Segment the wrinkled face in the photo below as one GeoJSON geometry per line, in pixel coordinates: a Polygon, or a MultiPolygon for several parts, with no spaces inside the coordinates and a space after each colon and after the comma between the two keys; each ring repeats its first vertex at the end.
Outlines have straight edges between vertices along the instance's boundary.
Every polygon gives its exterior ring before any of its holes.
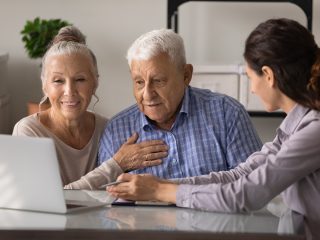
{"type": "Polygon", "coordinates": [[[168,54],[160,54],[148,60],[132,61],[131,68],[131,76],[133,81],[134,95],[140,110],[142,112],[152,120],[153,120],[158,127],[165,129],[170,128],[176,117],[177,111],[179,111],[180,104],[184,95],[184,91],[191,79],[192,71],[192,65],[187,65],[182,69],[177,68],[170,60],[168,54]]]}
{"type": "Polygon", "coordinates": [[[258,75],[253,69],[252,70],[248,64],[246,66],[246,72],[248,77],[251,81],[251,92],[259,96],[263,103],[266,110],[266,111],[271,112],[276,110],[279,109],[279,91],[274,87],[274,83],[273,74],[271,75],[264,71],[263,72],[262,76],[258,75]]]}
{"type": "Polygon", "coordinates": [[[63,54],[61,55],[55,55],[48,58],[46,62],[44,77],[45,81],[43,88],[44,92],[48,97],[52,106],[50,110],[59,116],[69,120],[76,120],[86,111],[96,87],[96,80],[93,74],[93,68],[91,60],[89,57],[82,54],[63,54]]]}

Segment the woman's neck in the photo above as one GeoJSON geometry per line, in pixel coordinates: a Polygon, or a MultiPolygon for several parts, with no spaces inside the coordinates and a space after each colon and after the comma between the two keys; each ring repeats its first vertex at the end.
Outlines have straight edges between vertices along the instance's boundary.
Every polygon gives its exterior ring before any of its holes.
{"type": "Polygon", "coordinates": [[[292,110],[297,103],[298,102],[296,102],[290,98],[285,95],[283,95],[280,101],[281,104],[280,107],[283,111],[287,114],[292,110]]]}
{"type": "Polygon", "coordinates": [[[63,117],[56,113],[50,108],[42,114],[40,116],[40,122],[61,140],[68,145],[74,148],[78,149],[82,149],[90,140],[94,130],[95,124],[94,119],[94,115],[87,112],[83,114],[80,118],[70,120],[63,117]]]}

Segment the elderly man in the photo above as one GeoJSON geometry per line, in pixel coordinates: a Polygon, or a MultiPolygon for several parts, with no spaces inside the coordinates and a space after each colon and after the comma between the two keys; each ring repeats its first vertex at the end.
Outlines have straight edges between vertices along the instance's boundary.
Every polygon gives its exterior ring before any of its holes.
{"type": "MultiPolygon", "coordinates": [[[[160,139],[164,140],[169,147],[168,154],[161,165],[132,171],[134,173],[149,173],[164,178],[180,178],[200,175],[215,171],[232,169],[247,158],[250,154],[261,149],[261,143],[246,111],[240,103],[228,96],[201,89],[194,88],[189,86],[192,76],[193,69],[192,65],[186,63],[184,46],[182,38],[171,30],[163,29],[148,32],[137,39],[128,50],[127,57],[133,82],[134,94],[137,103],[116,115],[108,124],[101,138],[98,161],[101,165],[106,159],[110,159],[125,141],[136,131],[139,136],[138,142],[142,141],[160,139]]],[[[158,153],[150,154],[143,156],[147,159],[154,159],[158,153]]]]}

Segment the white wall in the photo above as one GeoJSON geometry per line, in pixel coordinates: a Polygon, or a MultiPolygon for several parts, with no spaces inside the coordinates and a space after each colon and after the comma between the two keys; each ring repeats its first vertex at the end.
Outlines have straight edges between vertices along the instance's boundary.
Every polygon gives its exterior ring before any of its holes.
{"type": "Polygon", "coordinates": [[[0,0],[0,27],[1,31],[0,46],[0,51],[10,52],[9,67],[9,78],[8,85],[12,98],[12,117],[14,122],[26,115],[26,101],[39,101],[42,95],[39,74],[39,66],[40,60],[30,60],[24,50],[20,32],[27,20],[32,20],[38,16],[42,18],[61,18],[70,22],[80,28],[87,37],[87,42],[97,57],[100,71],[100,84],[97,94],[100,98],[100,102],[96,106],[96,111],[106,116],[110,117],[125,107],[133,103],[134,99],[132,95],[131,82],[125,57],[127,48],[139,35],[152,29],[166,27],[166,0],[71,0],[57,0],[53,1],[45,0],[0,0]]]}
{"type": "MultiPolygon", "coordinates": [[[[88,44],[97,56],[100,70],[100,85],[97,93],[101,100],[96,106],[95,110],[109,118],[128,105],[135,103],[132,95],[131,83],[125,56],[127,48],[141,34],[153,29],[166,27],[167,0],[67,0],[30,0],[26,1],[18,0],[0,0],[0,27],[1,31],[0,46],[0,52],[9,52],[10,56],[9,65],[9,79],[7,84],[12,98],[12,119],[13,123],[26,115],[26,101],[39,101],[41,97],[41,87],[39,75],[39,60],[29,60],[23,48],[20,32],[27,20],[31,20],[38,16],[42,18],[61,18],[70,22],[80,28],[87,37],[88,44]]],[[[306,24],[304,14],[294,5],[286,3],[188,3],[180,8],[181,19],[180,32],[185,39],[188,61],[195,64],[210,63],[241,63],[244,38],[260,22],[271,17],[292,17],[306,24]]],[[[255,118],[254,123],[257,127],[264,141],[269,140],[274,134],[275,127],[279,124],[280,119],[267,120],[255,118]]],[[[314,0],[314,11],[313,30],[318,43],[320,39],[319,25],[320,5],[320,0],[314,0]]]]}
{"type": "Polygon", "coordinates": [[[290,3],[260,3],[208,2],[191,2],[181,6],[180,13],[181,24],[179,24],[179,33],[184,37],[187,50],[187,57],[194,63],[202,64],[215,63],[237,63],[242,62],[243,47],[248,34],[261,22],[273,17],[282,17],[291,18],[298,21],[307,27],[307,20],[305,15],[301,9],[295,5],[290,3]]]}

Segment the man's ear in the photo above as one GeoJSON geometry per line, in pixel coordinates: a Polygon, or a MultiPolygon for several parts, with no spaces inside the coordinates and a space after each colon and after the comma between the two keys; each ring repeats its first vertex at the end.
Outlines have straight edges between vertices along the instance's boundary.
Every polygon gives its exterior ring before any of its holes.
{"type": "Polygon", "coordinates": [[[273,70],[268,66],[263,66],[262,69],[263,74],[264,78],[267,82],[270,87],[274,87],[276,86],[276,82],[274,76],[273,70]]]}
{"type": "Polygon", "coordinates": [[[185,64],[184,69],[184,82],[187,87],[189,85],[192,78],[193,71],[193,67],[192,64],[185,64]]]}

